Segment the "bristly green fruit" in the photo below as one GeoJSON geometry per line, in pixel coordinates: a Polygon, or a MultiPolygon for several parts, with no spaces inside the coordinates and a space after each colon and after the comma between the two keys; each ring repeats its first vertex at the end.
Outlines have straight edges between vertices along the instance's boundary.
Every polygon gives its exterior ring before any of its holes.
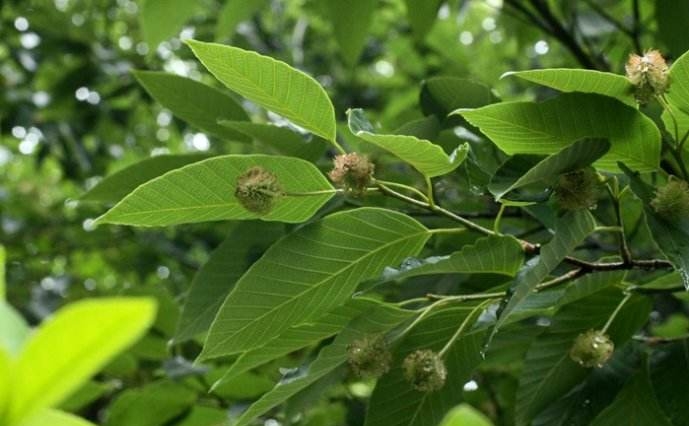
{"type": "Polygon", "coordinates": [[[561,209],[571,211],[595,207],[598,197],[598,186],[599,182],[597,173],[594,169],[589,167],[560,175],[554,191],[556,200],[558,205],[561,209]]]}
{"type": "Polygon", "coordinates": [[[656,96],[661,96],[668,90],[670,82],[668,76],[669,69],[665,60],[658,50],[647,50],[642,57],[635,54],[631,54],[625,68],[627,77],[635,87],[635,96],[638,102],[642,104],[647,103],[656,96]]]}
{"type": "Polygon", "coordinates": [[[658,215],[664,219],[673,221],[689,217],[689,184],[685,181],[671,176],[668,182],[663,186],[656,190],[655,195],[650,204],[658,215]]]}
{"type": "Polygon", "coordinates": [[[362,378],[378,378],[389,371],[392,360],[392,356],[383,337],[374,337],[368,336],[355,341],[348,345],[347,350],[347,356],[349,365],[355,375],[362,378]]]}
{"type": "Polygon", "coordinates": [[[596,367],[601,368],[610,358],[614,351],[614,344],[610,338],[606,334],[599,330],[590,330],[579,335],[575,340],[570,352],[570,359],[587,368],[596,367]]]}
{"type": "Polygon", "coordinates": [[[442,388],[445,384],[447,377],[447,370],[444,362],[441,356],[436,352],[429,350],[417,350],[406,357],[403,363],[404,376],[411,384],[413,388],[421,392],[433,392],[442,388]]]}
{"type": "Polygon", "coordinates": [[[371,182],[375,168],[373,163],[370,162],[366,156],[354,152],[336,156],[333,161],[334,167],[329,173],[330,180],[338,186],[342,187],[349,193],[356,196],[360,196],[364,194],[368,185],[371,182]]]}
{"type": "Polygon", "coordinates": [[[277,199],[284,194],[278,181],[276,175],[259,166],[256,166],[251,168],[237,178],[237,182],[235,192],[235,196],[245,209],[258,214],[264,214],[269,213],[277,199]]]}

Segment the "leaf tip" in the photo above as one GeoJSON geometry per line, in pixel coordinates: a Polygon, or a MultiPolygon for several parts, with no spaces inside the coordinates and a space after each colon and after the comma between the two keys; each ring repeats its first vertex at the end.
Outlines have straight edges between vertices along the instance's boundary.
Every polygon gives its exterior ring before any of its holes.
{"type": "Polygon", "coordinates": [[[513,76],[518,74],[518,72],[514,71],[508,71],[504,73],[498,78],[501,80],[508,77],[513,76]]]}

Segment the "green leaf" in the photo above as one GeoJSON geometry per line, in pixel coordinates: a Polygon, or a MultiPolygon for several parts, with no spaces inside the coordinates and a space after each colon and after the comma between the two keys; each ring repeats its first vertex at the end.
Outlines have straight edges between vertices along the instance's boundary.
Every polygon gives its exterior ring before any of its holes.
{"type": "Polygon", "coordinates": [[[227,296],[236,282],[249,267],[272,244],[280,237],[284,229],[281,224],[250,223],[236,227],[220,245],[214,250],[209,259],[194,275],[178,325],[175,340],[179,342],[187,340],[207,331],[210,327],[223,301],[227,296]]]}
{"type": "Polygon", "coordinates": [[[3,301],[0,301],[0,349],[4,350],[10,355],[14,356],[19,354],[23,345],[24,341],[28,338],[30,331],[29,327],[22,316],[10,305],[3,301]]]}
{"type": "Polygon", "coordinates": [[[3,245],[0,244],[0,302],[6,300],[6,277],[5,279],[6,271],[6,251],[3,245]]]}
{"type": "Polygon", "coordinates": [[[441,426],[493,426],[493,424],[484,414],[467,404],[460,404],[459,406],[451,410],[445,417],[440,425],[441,426]]]}
{"type": "Polygon", "coordinates": [[[246,371],[305,347],[315,344],[340,332],[352,318],[356,317],[363,312],[376,306],[379,302],[364,298],[354,298],[342,306],[338,306],[313,322],[291,327],[279,336],[267,341],[264,345],[248,351],[241,354],[221,379],[214,383],[214,388],[235,378],[246,371]]]}
{"type": "Polygon", "coordinates": [[[460,110],[456,111],[472,124],[480,128],[498,147],[509,155],[520,154],[552,154],[580,139],[590,137],[609,139],[611,146],[610,151],[594,164],[605,171],[618,171],[617,162],[621,160],[636,170],[645,171],[654,171],[658,168],[660,157],[660,132],[651,119],[647,117],[637,110],[614,99],[599,95],[575,93],[569,93],[541,103],[525,102],[511,102],[496,104],[473,110],[460,110]]]}
{"type": "Polygon", "coordinates": [[[670,0],[655,0],[655,17],[657,24],[657,29],[658,39],[664,43],[674,57],[678,57],[689,50],[689,41],[686,36],[686,22],[689,21],[689,3],[670,0]]]}
{"type": "Polygon", "coordinates": [[[333,187],[313,164],[297,158],[262,155],[226,155],[203,160],[169,172],[140,186],[98,219],[97,223],[105,223],[141,226],[163,226],[208,221],[257,219],[297,223],[307,220],[336,193],[333,187]],[[286,194],[278,198],[271,211],[264,215],[248,211],[237,200],[234,194],[237,178],[254,166],[259,166],[276,175],[281,188],[286,194]],[[319,192],[311,196],[289,195],[288,193],[319,192]]]}
{"type": "MultiPolygon", "coordinates": [[[[536,338],[526,354],[524,366],[520,376],[515,409],[515,420],[517,425],[530,425],[533,418],[551,403],[563,396],[573,387],[585,378],[590,371],[571,360],[569,352],[576,337],[581,333],[591,329],[600,329],[624,296],[619,289],[614,287],[620,277],[616,274],[608,274],[602,282],[591,278],[581,278],[600,285],[592,295],[568,304],[558,311],[551,320],[551,324],[547,331],[536,338]]],[[[646,322],[650,307],[649,301],[641,296],[628,301],[611,326],[608,333],[618,348],[642,325],[646,322]]]]}
{"type": "Polygon", "coordinates": [[[509,198],[509,193],[517,189],[535,183],[544,182],[551,186],[561,174],[580,169],[590,165],[606,153],[611,146],[607,141],[598,139],[582,139],[545,158],[515,180],[510,176],[503,175],[500,168],[493,177],[488,188],[494,195],[497,201],[505,197],[509,198]]]}
{"type": "Polygon", "coordinates": [[[176,35],[182,28],[184,24],[196,11],[199,5],[198,0],[143,0],[141,3],[141,10],[139,16],[144,39],[148,45],[150,52],[154,52],[160,43],[176,35]]]}
{"type": "Polygon", "coordinates": [[[630,426],[646,426],[650,425],[659,426],[670,426],[672,425],[661,409],[655,397],[646,368],[642,368],[629,382],[616,397],[612,404],[597,416],[591,424],[591,426],[617,426],[622,424],[630,426]]]}
{"type": "Polygon", "coordinates": [[[13,365],[13,361],[10,356],[10,354],[6,351],[4,347],[0,346],[0,424],[6,425],[4,414],[10,398],[10,390],[12,385],[11,380],[11,376],[13,365]]]}
{"type": "Polygon", "coordinates": [[[423,40],[437,19],[438,10],[443,2],[443,0],[426,0],[422,1],[414,0],[405,0],[405,4],[407,9],[407,17],[412,28],[414,35],[417,40],[423,40]]]}
{"type": "Polygon", "coordinates": [[[338,0],[326,0],[324,4],[327,9],[331,23],[333,27],[333,33],[340,49],[340,53],[345,61],[350,67],[357,64],[362,51],[369,34],[369,30],[377,4],[377,0],[350,0],[345,2],[338,0]]]}
{"type": "Polygon", "coordinates": [[[364,111],[360,109],[349,109],[348,114],[348,120],[350,131],[355,135],[366,141],[386,150],[404,161],[410,164],[426,177],[433,177],[446,174],[457,168],[467,156],[469,148],[468,144],[464,144],[455,149],[449,157],[440,146],[434,144],[429,141],[406,135],[397,135],[375,134],[373,127],[365,116],[364,111]]]}
{"type": "Polygon", "coordinates": [[[214,76],[232,90],[265,108],[281,115],[298,125],[329,141],[335,141],[336,127],[334,108],[325,91],[315,79],[285,63],[257,53],[219,44],[191,40],[186,41],[196,56],[214,76]]]}
{"type": "Polygon", "coordinates": [[[158,426],[166,424],[170,420],[181,414],[195,402],[197,396],[195,392],[182,384],[164,381],[158,381],[139,388],[128,389],[118,395],[116,399],[109,405],[105,422],[105,426],[158,426]]]}
{"type": "Polygon", "coordinates": [[[661,217],[650,204],[655,196],[655,191],[654,187],[642,181],[638,173],[633,172],[627,168],[624,164],[620,164],[620,166],[630,179],[630,186],[635,195],[641,199],[644,205],[644,210],[647,223],[651,231],[652,237],[662,252],[673,264],[676,270],[678,270],[683,283],[686,289],[689,290],[689,223],[682,219],[674,220],[661,217]]]}
{"type": "Polygon", "coordinates": [[[638,106],[634,96],[634,87],[626,77],[612,73],[583,69],[542,69],[514,72],[506,72],[501,78],[513,76],[564,92],[576,92],[597,94],[615,98],[622,102],[635,108],[638,106]]]}
{"type": "Polygon", "coordinates": [[[13,391],[7,417],[11,424],[31,414],[60,403],[117,354],[137,340],[151,324],[155,317],[155,304],[149,299],[136,299],[113,298],[80,301],[67,306],[41,325],[25,344],[14,370],[13,391]]]}
{"type": "Polygon", "coordinates": [[[186,155],[164,155],[156,156],[146,159],[124,168],[103,179],[81,197],[80,201],[87,202],[110,203],[115,203],[119,201],[142,184],[167,172],[210,157],[206,154],[188,154],[186,155]]]}
{"type": "Polygon", "coordinates": [[[244,109],[231,97],[222,91],[191,79],[168,73],[151,71],[135,71],[134,74],[138,81],[151,96],[164,107],[168,109],[176,116],[201,130],[226,140],[247,140],[246,136],[229,128],[219,125],[218,121],[223,119],[240,121],[250,119],[244,109]]]}
{"type": "Polygon", "coordinates": [[[200,358],[205,359],[244,351],[261,346],[268,340],[278,336],[289,327],[310,322],[349,299],[359,282],[378,276],[386,265],[399,263],[403,259],[418,253],[430,236],[428,230],[410,217],[393,211],[375,208],[362,208],[337,213],[302,228],[273,245],[249,270],[238,282],[223,304],[211,328],[200,358]]]}
{"type": "Polygon", "coordinates": [[[266,5],[267,0],[226,0],[219,14],[215,32],[215,41],[221,41],[226,38],[230,38],[235,32],[237,25],[241,22],[249,19],[258,11],[266,5]]]}
{"type": "Polygon", "coordinates": [[[455,252],[448,256],[435,256],[421,260],[419,264],[412,263],[410,267],[394,270],[387,269],[384,276],[385,280],[399,280],[421,275],[467,273],[491,273],[514,276],[523,264],[523,250],[518,240],[511,236],[489,236],[478,239],[474,244],[464,246],[460,251],[455,252]]]}
{"type": "Polygon", "coordinates": [[[435,114],[440,120],[445,120],[448,115],[453,111],[460,108],[478,108],[500,101],[489,86],[474,80],[454,77],[441,76],[427,79],[422,84],[419,103],[425,115],[435,114]]]}
{"type": "Polygon", "coordinates": [[[302,375],[283,381],[247,409],[238,420],[236,426],[244,426],[250,423],[254,419],[286,401],[290,397],[316,383],[345,364],[347,360],[347,348],[350,343],[365,336],[381,334],[386,332],[413,316],[413,311],[403,310],[390,305],[378,302],[378,306],[372,308],[351,321],[347,326],[335,339],[332,344],[324,348],[315,360],[302,375]]]}
{"type": "MultiPolygon", "coordinates": [[[[689,85],[684,83],[689,80],[689,52],[686,52],[674,62],[669,71],[670,86],[666,96],[667,101],[671,108],[678,125],[679,140],[685,137],[689,132],[689,85]]],[[[675,128],[673,118],[665,109],[662,116],[666,129],[675,137],[675,128]]],[[[634,168],[630,163],[626,165],[634,168]]]]}
{"type": "Polygon", "coordinates": [[[16,426],[91,426],[95,426],[94,424],[86,420],[71,414],[57,410],[47,409],[21,422],[16,426]]]}
{"type": "Polygon", "coordinates": [[[365,426],[436,426],[449,410],[462,400],[463,386],[470,378],[473,371],[482,360],[481,346],[485,336],[485,330],[474,330],[464,334],[456,340],[447,352],[444,360],[447,368],[447,379],[445,385],[439,391],[424,393],[413,389],[404,376],[402,369],[402,361],[409,353],[422,349],[430,349],[438,352],[455,333],[460,325],[473,311],[475,306],[468,305],[440,310],[423,320],[408,333],[394,354],[394,359],[398,360],[390,371],[379,380],[370,399],[365,426]]]}
{"type": "Polygon", "coordinates": [[[539,256],[530,259],[516,277],[512,286],[512,293],[507,303],[501,313],[491,334],[491,339],[507,321],[514,310],[518,308],[537,285],[545,279],[560,263],[571,252],[594,230],[596,224],[595,220],[587,210],[572,211],[557,220],[553,238],[546,244],[541,247],[539,256]]]}
{"type": "Polygon", "coordinates": [[[651,365],[650,376],[657,399],[660,405],[675,426],[689,426],[689,419],[686,415],[686,408],[689,404],[689,393],[678,391],[678,389],[687,389],[689,385],[689,356],[689,342],[684,339],[671,345],[664,345],[663,357],[658,357],[659,360],[651,365]]]}
{"type": "Polygon", "coordinates": [[[177,426],[226,426],[228,416],[226,410],[217,408],[208,407],[199,405],[193,407],[189,415],[179,422],[174,425],[177,426]]]}
{"type": "Polygon", "coordinates": [[[246,121],[232,121],[222,120],[219,124],[237,131],[259,142],[268,146],[278,153],[287,156],[296,157],[311,161],[315,161],[322,157],[327,147],[322,138],[314,137],[308,140],[286,127],[281,127],[270,124],[254,123],[246,121]]]}

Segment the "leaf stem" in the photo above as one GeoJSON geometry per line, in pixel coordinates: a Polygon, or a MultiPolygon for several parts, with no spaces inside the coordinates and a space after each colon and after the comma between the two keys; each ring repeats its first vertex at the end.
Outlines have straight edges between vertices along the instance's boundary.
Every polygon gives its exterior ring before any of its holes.
{"type": "Polygon", "coordinates": [[[622,308],[633,295],[632,293],[627,293],[625,297],[622,299],[609,318],[606,323],[603,327],[601,331],[602,333],[606,333],[606,332],[622,308]]]}
{"type": "Polygon", "coordinates": [[[430,177],[426,176],[424,176],[427,188],[427,202],[430,208],[434,208],[435,206],[434,196],[433,191],[433,185],[430,177]]]}
{"type": "Polygon", "coordinates": [[[395,187],[407,190],[416,194],[421,197],[424,201],[428,202],[429,201],[427,197],[423,192],[412,186],[396,182],[380,180],[376,180],[376,182],[383,184],[390,187],[395,187]]]}
{"type": "Polygon", "coordinates": [[[471,322],[473,323],[474,318],[476,314],[482,312],[484,308],[492,300],[488,300],[483,302],[477,306],[468,314],[459,327],[453,335],[447,342],[439,352],[438,354],[442,359],[446,354],[447,352],[452,346],[471,322]]]}
{"type": "Polygon", "coordinates": [[[493,229],[493,230],[496,234],[501,235],[500,230],[500,223],[504,213],[506,206],[505,204],[501,204],[498,212],[495,218],[493,229]]]}

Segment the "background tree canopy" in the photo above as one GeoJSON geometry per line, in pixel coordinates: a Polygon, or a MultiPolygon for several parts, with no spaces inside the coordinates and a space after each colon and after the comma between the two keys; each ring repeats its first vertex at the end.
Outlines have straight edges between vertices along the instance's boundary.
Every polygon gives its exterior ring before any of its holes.
{"type": "Polygon", "coordinates": [[[126,426],[307,425],[422,426],[689,425],[689,179],[686,142],[689,137],[689,2],[666,0],[6,0],[0,3],[0,328],[0,426],[126,426]]]}

